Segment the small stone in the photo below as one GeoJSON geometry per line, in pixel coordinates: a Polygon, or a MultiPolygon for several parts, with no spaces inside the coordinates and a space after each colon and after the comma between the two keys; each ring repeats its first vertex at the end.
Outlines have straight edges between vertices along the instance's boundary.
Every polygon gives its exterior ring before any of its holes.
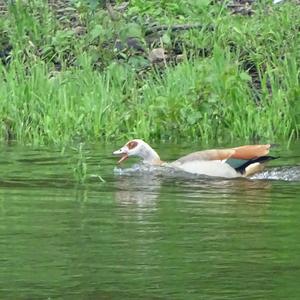
{"type": "Polygon", "coordinates": [[[178,54],[180,55],[176,55],[175,60],[176,58],[176,63],[178,63],[183,62],[186,57],[186,55],[182,54],[178,54]]]}
{"type": "Polygon", "coordinates": [[[82,26],[77,26],[73,29],[75,34],[79,36],[85,34],[86,32],[86,28],[82,26]]]}
{"type": "Polygon", "coordinates": [[[151,63],[157,63],[166,60],[167,56],[165,53],[165,49],[163,48],[155,48],[150,51],[148,58],[151,63]]]}

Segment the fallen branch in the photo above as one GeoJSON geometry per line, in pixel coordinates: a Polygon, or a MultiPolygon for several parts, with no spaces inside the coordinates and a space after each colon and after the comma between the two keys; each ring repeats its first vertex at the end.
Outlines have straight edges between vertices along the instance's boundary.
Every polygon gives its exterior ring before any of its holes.
{"type": "MultiPolygon", "coordinates": [[[[162,31],[171,30],[172,32],[176,31],[180,31],[194,29],[201,29],[206,27],[200,24],[181,24],[179,25],[156,25],[150,28],[146,29],[145,34],[146,36],[155,33],[162,31]]],[[[211,26],[207,26],[206,28],[211,31],[213,31],[215,27],[211,26]]]]}

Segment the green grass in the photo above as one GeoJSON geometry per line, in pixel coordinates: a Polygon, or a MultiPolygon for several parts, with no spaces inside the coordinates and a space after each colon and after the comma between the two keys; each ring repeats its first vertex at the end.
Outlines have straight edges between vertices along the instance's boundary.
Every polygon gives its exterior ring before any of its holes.
{"type": "Polygon", "coordinates": [[[20,0],[11,9],[9,15],[0,19],[0,25],[4,28],[0,45],[8,43],[12,46],[10,63],[0,65],[0,93],[1,139],[37,144],[64,143],[76,141],[114,140],[136,137],[152,140],[201,139],[206,141],[227,139],[262,140],[294,139],[300,136],[300,86],[299,82],[300,58],[300,6],[288,3],[276,6],[266,2],[257,6],[252,17],[232,16],[225,6],[195,1],[150,1],[146,2],[134,0],[125,15],[113,22],[104,10],[78,6],[80,21],[87,29],[86,33],[78,36],[71,27],[65,26],[56,19],[43,1],[32,1],[31,5],[24,6],[20,0]],[[147,62],[146,55],[142,56],[125,50],[114,51],[112,41],[118,37],[121,41],[134,32],[146,46],[145,23],[150,19],[162,24],[202,23],[205,27],[174,34],[167,30],[160,42],[169,52],[176,41],[184,45],[185,60],[177,65],[170,63],[163,67],[151,67],[141,75],[140,71],[147,62]],[[206,29],[212,24],[214,31],[206,29]]]}

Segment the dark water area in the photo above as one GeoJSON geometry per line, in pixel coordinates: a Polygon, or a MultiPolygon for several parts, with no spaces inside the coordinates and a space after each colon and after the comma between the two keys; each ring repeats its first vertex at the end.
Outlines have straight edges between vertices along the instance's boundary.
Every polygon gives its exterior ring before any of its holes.
{"type": "MultiPolygon", "coordinates": [[[[73,171],[78,155],[72,150],[61,151],[56,149],[12,146],[0,147],[0,299],[299,299],[300,253],[300,144],[294,143],[288,150],[281,146],[274,152],[282,157],[270,163],[264,172],[249,179],[225,180],[142,169],[135,159],[127,161],[122,168],[116,166],[117,159],[111,156],[111,152],[121,146],[94,145],[86,149],[88,178],[84,184],[76,184],[73,171]],[[98,174],[106,181],[98,180],[98,174]]],[[[199,150],[199,146],[155,145],[163,159],[171,160],[195,150],[199,150]]]]}

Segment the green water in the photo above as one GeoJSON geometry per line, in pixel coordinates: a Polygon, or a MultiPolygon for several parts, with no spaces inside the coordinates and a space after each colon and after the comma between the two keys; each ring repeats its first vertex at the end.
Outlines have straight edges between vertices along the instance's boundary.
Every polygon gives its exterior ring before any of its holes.
{"type": "MultiPolygon", "coordinates": [[[[210,179],[172,174],[138,172],[114,170],[116,158],[109,156],[119,145],[112,147],[99,145],[89,147],[87,171],[89,175],[100,175],[107,181],[103,183],[95,176],[89,177],[84,185],[77,185],[74,181],[73,171],[77,155],[73,150],[67,150],[62,154],[59,150],[10,146],[1,148],[0,159],[1,166],[0,177],[0,299],[256,299],[299,299],[300,257],[300,144],[291,145],[290,150],[277,149],[282,158],[272,162],[266,172],[251,180],[230,180],[210,179]]],[[[172,159],[196,149],[174,145],[161,145],[156,148],[164,159],[172,159]]],[[[126,162],[125,168],[129,168],[134,161],[126,162]]]]}

